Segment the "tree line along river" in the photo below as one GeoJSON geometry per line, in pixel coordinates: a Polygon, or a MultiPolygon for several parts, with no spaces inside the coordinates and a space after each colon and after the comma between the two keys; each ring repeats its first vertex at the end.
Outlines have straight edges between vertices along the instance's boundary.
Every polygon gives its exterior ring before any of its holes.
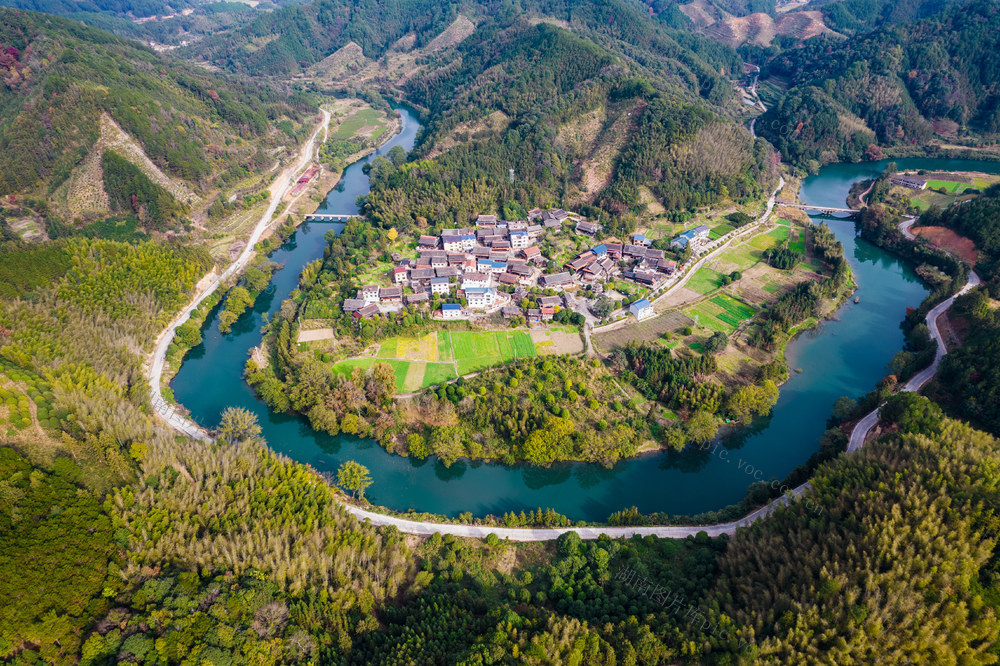
{"type": "MultiPolygon", "coordinates": [[[[274,450],[322,471],[334,472],[344,460],[354,460],[368,467],[374,482],[365,495],[371,502],[400,512],[412,509],[455,517],[466,511],[476,516],[550,507],[574,520],[602,521],[619,509],[635,506],[643,513],[696,514],[739,502],[755,480],[781,479],[816,451],[834,400],[843,395],[857,397],[870,391],[887,372],[886,365],[904,342],[899,326],[907,307],[917,306],[927,293],[909,266],[856,236],[853,221],[828,221],[841,243],[856,278],[860,303],[846,302],[834,317],[790,342],[785,353],[790,367],[802,370],[781,387],[779,399],[771,415],[726,438],[727,456],[712,455],[711,451],[657,452],[622,461],[610,468],[588,463],[558,463],[547,468],[463,460],[447,468],[433,457],[423,461],[389,454],[374,441],[315,432],[303,416],[272,413],[242,379],[249,350],[260,343],[264,316],[272,317],[297,284],[302,267],[323,254],[325,232],[343,225],[305,222],[270,259],[285,266],[274,274],[271,287],[226,335],[219,333],[214,311],[203,325],[203,342],[189,352],[171,385],[177,401],[189,409],[193,420],[214,428],[226,406],[242,406],[258,415],[265,439],[274,450]]],[[[362,165],[396,145],[411,149],[420,125],[414,111],[399,106],[403,128],[375,154],[349,167],[316,213],[357,213],[356,198],[370,191],[362,165]]],[[[807,204],[843,207],[851,182],[877,175],[885,163],[831,164],[803,181],[800,197],[807,204]]],[[[998,164],[934,159],[897,159],[900,168],[1000,172],[998,164]]]]}

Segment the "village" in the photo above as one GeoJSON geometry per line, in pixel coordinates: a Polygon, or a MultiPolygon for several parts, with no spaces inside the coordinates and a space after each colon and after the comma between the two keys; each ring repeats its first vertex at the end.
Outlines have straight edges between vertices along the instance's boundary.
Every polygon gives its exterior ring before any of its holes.
{"type": "MultiPolygon", "coordinates": [[[[578,303],[565,297],[565,293],[585,289],[592,297],[606,293],[609,284],[624,280],[647,292],[661,287],[679,269],[678,256],[687,249],[696,254],[709,240],[709,228],[703,224],[682,233],[670,241],[670,251],[652,248],[652,241],[639,232],[631,235],[628,243],[600,240],[601,224],[562,210],[529,210],[525,220],[503,220],[492,214],[478,215],[473,227],[443,229],[439,235],[420,235],[416,243],[416,258],[393,254],[394,265],[382,284],[360,284],[355,298],[346,298],[341,306],[357,320],[399,312],[403,307],[441,302],[432,315],[436,320],[474,320],[500,313],[507,319],[523,318],[529,325],[550,321],[561,308],[578,303]],[[593,239],[595,243],[559,266],[542,248],[549,245],[543,238],[564,233],[593,239]],[[530,295],[538,308],[523,308],[520,304],[530,295]]],[[[634,298],[628,305],[628,312],[639,321],[655,314],[648,298],[634,298]]]]}

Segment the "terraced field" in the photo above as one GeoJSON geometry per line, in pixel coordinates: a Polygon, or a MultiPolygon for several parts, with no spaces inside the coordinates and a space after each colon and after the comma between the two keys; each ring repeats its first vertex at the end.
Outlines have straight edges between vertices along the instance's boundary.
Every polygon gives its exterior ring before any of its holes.
{"type": "Polygon", "coordinates": [[[440,331],[429,333],[419,338],[393,337],[381,342],[375,355],[348,359],[335,363],[333,372],[346,376],[350,375],[356,366],[367,370],[379,362],[389,363],[394,369],[398,393],[414,392],[489,367],[509,362],[517,358],[534,357],[539,352],[527,331],[516,331],[463,332],[440,331]]]}

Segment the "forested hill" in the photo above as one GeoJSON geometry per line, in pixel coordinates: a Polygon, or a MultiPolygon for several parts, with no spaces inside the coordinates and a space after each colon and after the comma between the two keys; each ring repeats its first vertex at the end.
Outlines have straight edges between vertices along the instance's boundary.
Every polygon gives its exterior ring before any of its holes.
{"type": "Polygon", "coordinates": [[[158,55],[138,44],[64,18],[0,8],[0,155],[0,194],[30,193],[73,210],[73,202],[67,203],[69,181],[89,164],[100,169],[101,155],[91,153],[104,132],[104,144],[117,143],[117,151],[140,167],[142,152],[163,175],[159,182],[182,202],[186,192],[197,194],[211,188],[218,178],[240,178],[249,170],[274,163],[264,150],[293,142],[293,137],[274,128],[281,118],[299,120],[316,108],[309,99],[249,80],[216,75],[177,60],[158,55]]]}
{"type": "Polygon", "coordinates": [[[414,40],[406,48],[418,48],[431,42],[461,15],[478,24],[485,19],[508,25],[519,17],[553,21],[656,70],[662,60],[680,60],[707,85],[714,85],[713,72],[735,69],[741,65],[734,53],[708,40],[692,40],[690,35],[669,31],[641,3],[631,0],[454,0],[432,3],[420,0],[317,0],[307,4],[292,6],[258,18],[249,25],[236,28],[192,46],[187,53],[235,70],[268,75],[293,73],[319,61],[351,42],[360,46],[367,58],[378,58],[404,38],[414,40]]]}
{"type": "Polygon", "coordinates": [[[655,74],[601,46],[555,26],[515,21],[508,26],[486,21],[458,47],[453,63],[412,79],[405,88],[408,99],[428,109],[426,129],[411,161],[398,167],[382,159],[373,171],[373,192],[366,199],[366,211],[380,224],[406,230],[422,219],[463,225],[474,214],[489,210],[515,215],[519,205],[596,205],[590,215],[612,219],[625,232],[644,200],[658,200],[674,214],[729,198],[745,200],[763,195],[776,179],[772,171],[770,149],[738,124],[712,110],[700,95],[699,78],[682,76],[689,71],[677,60],[665,60],[655,74]]]}
{"type": "Polygon", "coordinates": [[[993,2],[977,0],[927,20],[880,30],[856,40],[841,43],[815,38],[800,49],[780,55],[766,67],[764,75],[777,75],[796,84],[757,124],[761,134],[773,142],[786,159],[801,164],[860,159],[873,144],[881,148],[923,144],[937,135],[943,139],[970,134],[990,140],[1000,132],[1000,99],[996,84],[1000,77],[1000,8],[993,2]]]}

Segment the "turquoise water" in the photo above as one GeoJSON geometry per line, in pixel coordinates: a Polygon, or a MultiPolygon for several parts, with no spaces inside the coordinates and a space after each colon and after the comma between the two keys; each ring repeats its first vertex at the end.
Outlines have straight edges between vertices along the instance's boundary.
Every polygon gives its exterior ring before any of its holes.
{"type": "MultiPolygon", "coordinates": [[[[601,521],[620,508],[636,506],[643,512],[691,514],[718,509],[741,500],[754,479],[780,479],[814,453],[834,401],[841,395],[858,396],[868,392],[887,373],[886,365],[904,342],[899,326],[907,307],[919,305],[926,292],[910,269],[890,255],[856,237],[852,221],[828,221],[842,243],[859,285],[860,304],[846,303],[831,320],[795,339],[786,350],[790,367],[799,369],[783,387],[772,415],[724,442],[730,449],[727,457],[694,451],[649,454],[608,467],[579,463],[563,463],[546,468],[460,461],[447,469],[435,459],[419,461],[389,454],[373,441],[314,432],[303,417],[270,413],[241,378],[249,349],[259,343],[264,313],[274,313],[295,286],[302,266],[323,254],[323,233],[340,225],[304,224],[271,258],[286,266],[275,274],[270,292],[234,326],[231,334],[220,335],[214,315],[203,328],[204,342],[190,352],[172,385],[176,397],[200,424],[213,427],[226,406],[242,406],[256,413],[272,449],[323,471],[334,471],[344,460],[356,460],[370,469],[374,483],[365,494],[374,503],[403,511],[411,509],[454,516],[467,511],[477,515],[550,507],[575,520],[601,521]]],[[[802,183],[803,202],[839,207],[844,203],[851,182],[877,174],[877,164],[839,165],[828,166],[802,183]]],[[[332,191],[318,212],[342,213],[356,211],[355,198],[367,192],[368,183],[359,163],[347,169],[339,187],[332,191]]],[[[903,168],[996,170],[997,164],[974,165],[948,160],[898,160],[903,168]]],[[[419,125],[411,112],[403,108],[403,132],[381,149],[382,153],[395,145],[412,148],[419,125]]]]}

